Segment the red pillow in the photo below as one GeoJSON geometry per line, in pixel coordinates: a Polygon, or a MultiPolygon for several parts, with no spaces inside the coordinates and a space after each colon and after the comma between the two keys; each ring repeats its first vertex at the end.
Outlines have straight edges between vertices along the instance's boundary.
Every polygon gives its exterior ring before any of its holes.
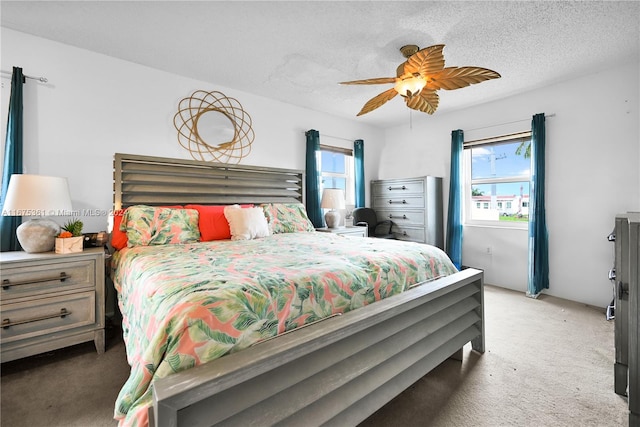
{"type": "MultiPolygon", "coordinates": [[[[194,209],[198,211],[199,215],[199,228],[202,242],[207,241],[231,239],[231,234],[229,224],[224,214],[225,205],[186,205],[185,209],[194,209]]],[[[244,208],[254,206],[250,204],[248,205],[239,205],[244,208]]]]}
{"type": "MultiPolygon", "coordinates": [[[[126,209],[122,209],[114,211],[113,224],[113,229],[111,235],[111,244],[114,249],[120,250],[126,247],[128,242],[126,231],[121,231],[120,228],[122,218],[126,209]]],[[[161,206],[167,208],[180,209],[184,206],[176,205],[174,206],[161,206]]]]}
{"type": "Polygon", "coordinates": [[[111,244],[115,250],[120,250],[127,246],[128,239],[127,238],[126,232],[120,230],[120,226],[125,209],[115,210],[113,216],[113,229],[111,235],[111,244]]]}

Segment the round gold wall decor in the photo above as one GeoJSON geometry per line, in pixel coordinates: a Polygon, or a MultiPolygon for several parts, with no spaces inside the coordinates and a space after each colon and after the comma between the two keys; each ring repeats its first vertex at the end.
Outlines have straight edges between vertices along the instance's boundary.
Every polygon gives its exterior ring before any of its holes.
{"type": "Polygon", "coordinates": [[[237,163],[249,154],[255,135],[253,131],[251,118],[243,109],[241,104],[234,98],[230,98],[219,92],[215,91],[209,92],[197,90],[190,97],[182,99],[179,103],[178,110],[174,117],[174,125],[178,132],[178,143],[189,151],[195,160],[214,161],[224,163],[237,163]]]}

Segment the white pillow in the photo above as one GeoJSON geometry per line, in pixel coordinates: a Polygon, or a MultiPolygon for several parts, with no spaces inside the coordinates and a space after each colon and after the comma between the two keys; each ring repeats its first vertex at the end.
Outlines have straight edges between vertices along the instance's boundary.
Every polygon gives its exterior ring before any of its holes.
{"type": "Polygon", "coordinates": [[[270,235],[268,224],[263,209],[258,207],[248,208],[241,208],[238,204],[224,207],[224,214],[229,224],[231,235],[231,240],[249,240],[262,237],[266,237],[270,235]]]}

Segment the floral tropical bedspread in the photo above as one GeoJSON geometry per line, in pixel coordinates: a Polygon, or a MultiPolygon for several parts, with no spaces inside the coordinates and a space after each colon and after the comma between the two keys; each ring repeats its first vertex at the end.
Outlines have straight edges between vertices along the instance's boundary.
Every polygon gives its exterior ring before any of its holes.
{"type": "Polygon", "coordinates": [[[201,243],[125,248],[114,255],[112,273],[123,318],[123,331],[131,372],[116,401],[115,416],[123,427],[148,425],[147,410],[152,404],[152,380],[178,372],[245,348],[258,341],[330,315],[349,311],[403,291],[412,284],[457,272],[445,253],[434,246],[391,240],[342,236],[329,233],[286,233],[248,241],[217,241],[201,243]]]}

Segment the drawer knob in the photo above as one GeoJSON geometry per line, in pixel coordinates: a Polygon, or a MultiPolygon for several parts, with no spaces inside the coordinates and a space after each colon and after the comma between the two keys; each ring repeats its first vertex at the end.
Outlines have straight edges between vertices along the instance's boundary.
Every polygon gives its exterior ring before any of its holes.
{"type": "Polygon", "coordinates": [[[388,203],[391,204],[407,204],[406,200],[399,201],[389,200],[388,203]]]}
{"type": "Polygon", "coordinates": [[[59,276],[49,277],[42,278],[19,282],[12,282],[8,279],[3,279],[2,284],[2,289],[7,290],[12,286],[19,286],[32,284],[45,282],[50,281],[59,280],[63,282],[72,276],[65,273],[66,272],[61,272],[59,276]]]}
{"type": "Polygon", "coordinates": [[[15,326],[23,324],[31,323],[44,320],[56,318],[59,317],[64,318],[72,313],[65,308],[62,308],[59,313],[48,315],[40,316],[28,319],[12,322],[9,318],[3,319],[2,324],[2,329],[7,329],[12,326],[15,326]]]}
{"type": "Polygon", "coordinates": [[[393,187],[389,186],[388,189],[389,191],[398,190],[406,190],[406,186],[404,185],[400,187],[393,187]]]}

